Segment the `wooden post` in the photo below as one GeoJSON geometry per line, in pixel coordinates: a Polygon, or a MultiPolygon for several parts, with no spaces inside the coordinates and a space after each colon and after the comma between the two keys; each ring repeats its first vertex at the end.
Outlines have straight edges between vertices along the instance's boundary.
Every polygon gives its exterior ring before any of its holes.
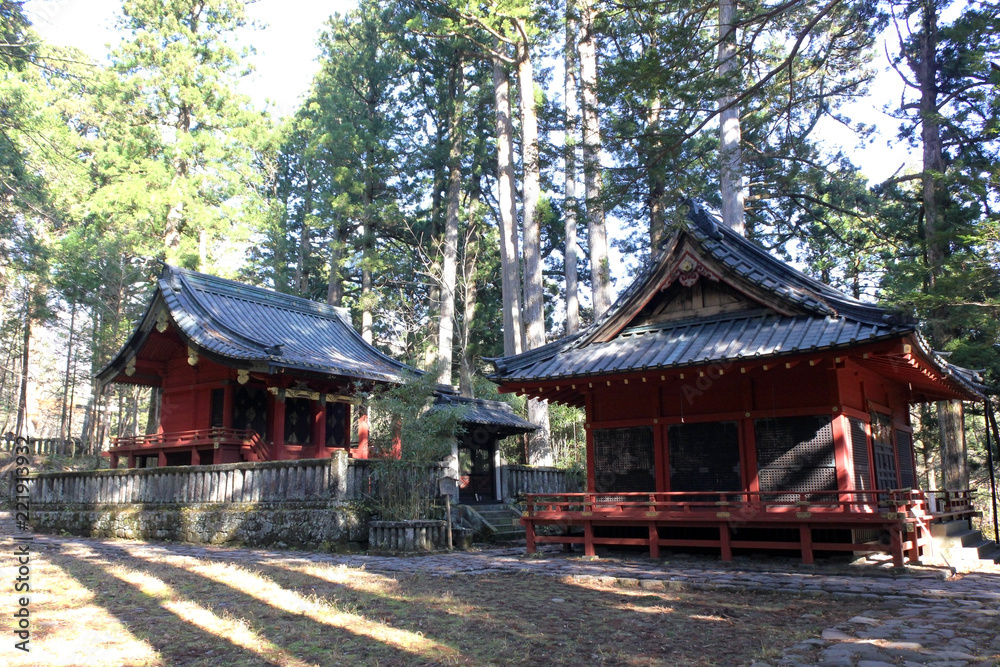
{"type": "Polygon", "coordinates": [[[369,418],[366,408],[358,407],[359,412],[358,423],[359,444],[355,456],[358,458],[365,459],[369,458],[369,418]]]}
{"type": "Polygon", "coordinates": [[[324,458],[328,456],[326,445],[326,403],[325,398],[321,396],[320,400],[312,402],[313,408],[313,420],[311,437],[313,442],[314,458],[324,458]]]}
{"type": "Polygon", "coordinates": [[[799,528],[800,532],[801,555],[803,564],[814,564],[814,556],[812,542],[811,527],[807,524],[801,524],[799,528]]]}
{"type": "Polygon", "coordinates": [[[584,524],[584,547],[585,555],[591,557],[596,555],[593,539],[593,526],[591,520],[586,520],[584,524]]]}
{"type": "Polygon", "coordinates": [[[521,521],[525,528],[526,542],[526,554],[532,554],[536,552],[534,525],[530,519],[522,518],[521,521]]]}
{"type": "Polygon", "coordinates": [[[733,560],[733,556],[731,544],[731,536],[728,522],[723,522],[719,524],[719,529],[721,553],[721,560],[724,562],[730,562],[733,560]]]}
{"type": "Polygon", "coordinates": [[[660,557],[660,553],[658,539],[658,532],[656,522],[650,522],[648,526],[649,535],[648,536],[649,542],[650,558],[657,559],[660,557]]]}
{"type": "Polygon", "coordinates": [[[273,412],[272,435],[273,448],[272,451],[273,460],[282,460],[284,456],[285,404],[283,389],[278,396],[274,397],[273,403],[274,407],[273,412]]]}
{"type": "Polygon", "coordinates": [[[894,567],[904,567],[904,556],[902,542],[901,527],[898,523],[889,527],[891,542],[890,548],[894,567]]]}

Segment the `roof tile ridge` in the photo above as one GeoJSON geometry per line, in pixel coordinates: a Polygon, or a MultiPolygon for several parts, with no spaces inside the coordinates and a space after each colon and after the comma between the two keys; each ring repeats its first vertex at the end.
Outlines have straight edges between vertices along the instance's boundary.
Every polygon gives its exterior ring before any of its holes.
{"type": "MultiPolygon", "coordinates": [[[[749,264],[745,256],[726,247],[724,242],[735,243],[752,254],[764,264],[755,268],[774,274],[792,279],[800,284],[786,285],[789,290],[808,291],[807,296],[838,316],[845,311],[854,311],[848,317],[879,325],[900,323],[904,318],[901,314],[879,305],[861,301],[777,259],[760,246],[718,222],[707,209],[695,200],[688,200],[690,208],[688,217],[698,228],[695,234],[701,232],[707,242],[717,244],[720,250],[736,256],[742,263],[749,264]],[[709,223],[715,234],[708,233],[709,223]]],[[[745,275],[744,271],[737,267],[732,268],[745,275]]],[[[704,247],[715,256],[712,249],[704,247]]]]}
{"type": "Polygon", "coordinates": [[[228,296],[267,303],[276,307],[291,310],[297,310],[313,314],[331,317],[339,317],[336,306],[316,301],[296,295],[279,292],[268,288],[244,283],[210,274],[177,267],[171,267],[176,271],[187,276],[196,276],[198,280],[217,288],[221,291],[225,290],[228,296]]]}
{"type": "MultiPolygon", "coordinates": [[[[237,331],[214,317],[202,301],[196,290],[187,279],[184,270],[177,271],[175,267],[169,267],[173,270],[171,277],[176,276],[185,289],[184,297],[199,311],[199,315],[210,322],[228,336],[232,338],[237,342],[260,348],[260,352],[269,355],[280,355],[283,342],[271,343],[258,340],[237,331]]],[[[167,278],[167,284],[172,291],[174,288],[167,278]]]]}
{"type": "MultiPolygon", "coordinates": [[[[361,344],[376,355],[380,359],[396,369],[421,374],[422,372],[384,353],[373,345],[367,342],[355,328],[347,324],[337,307],[296,296],[275,292],[262,287],[249,285],[212,275],[179,268],[179,274],[193,274],[214,283],[233,288],[237,293],[244,290],[250,290],[256,295],[261,295],[268,305],[309,314],[318,315],[337,322],[355,342],[361,344]],[[293,305],[303,306],[300,308],[290,307],[286,300],[291,300],[293,305]]],[[[259,341],[248,340],[265,347],[265,352],[273,347],[259,341]]],[[[244,337],[237,332],[233,332],[238,336],[244,337]]],[[[277,347],[284,344],[277,342],[277,347]]],[[[230,327],[226,327],[227,331],[231,331],[230,327]]]]}

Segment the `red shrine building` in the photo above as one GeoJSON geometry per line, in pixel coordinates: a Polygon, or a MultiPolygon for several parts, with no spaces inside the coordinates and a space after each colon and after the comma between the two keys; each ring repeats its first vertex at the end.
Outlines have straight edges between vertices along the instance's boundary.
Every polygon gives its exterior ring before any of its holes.
{"type": "Polygon", "coordinates": [[[149,305],[134,332],[118,354],[95,377],[103,384],[111,382],[155,387],[159,396],[159,419],[155,434],[116,439],[110,453],[113,468],[125,457],[129,467],[225,463],[326,457],[335,449],[347,449],[355,457],[368,458],[367,425],[355,412],[357,385],[403,382],[408,367],[373,348],[354,330],[346,310],[200,273],[165,265],[149,305]]]}
{"type": "MultiPolygon", "coordinates": [[[[358,392],[376,385],[399,384],[419,372],[378,351],[354,329],[346,310],[200,273],[165,265],[144,315],[121,350],[96,376],[98,382],[133,384],[155,388],[159,412],[155,432],[146,435],[116,438],[109,452],[112,468],[124,460],[129,467],[214,464],[330,457],[335,450],[346,450],[351,457],[369,458],[367,417],[359,410],[358,392]]],[[[460,405],[466,410],[461,421],[466,430],[455,455],[468,464],[458,471],[464,479],[475,480],[475,493],[483,498],[500,497],[498,439],[536,429],[502,403],[454,396],[450,387],[439,387],[437,404],[460,405]]]]}
{"type": "Polygon", "coordinates": [[[496,359],[493,380],[510,392],[586,409],[588,493],[530,497],[524,517],[530,553],[539,542],[580,543],[590,555],[597,544],[642,545],[656,557],[661,547],[702,547],[719,549],[726,560],[738,549],[799,549],[807,563],[815,551],[890,551],[900,565],[905,555],[915,560],[927,546],[929,523],[972,512],[956,495],[939,498],[918,489],[909,408],[915,403],[944,400],[983,400],[977,374],[952,365],[930,349],[911,320],[876,305],[861,302],[799,272],[721,224],[695,203],[685,224],[674,232],[644,271],[597,322],[577,334],[519,355],[496,359]],[[534,531],[544,525],[564,527],[561,531],[534,531]]]}

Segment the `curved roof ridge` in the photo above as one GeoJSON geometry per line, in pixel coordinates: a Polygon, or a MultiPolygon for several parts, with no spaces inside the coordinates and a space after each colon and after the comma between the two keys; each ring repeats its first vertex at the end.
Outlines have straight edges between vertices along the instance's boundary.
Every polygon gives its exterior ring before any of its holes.
{"type": "MultiPolygon", "coordinates": [[[[737,232],[726,227],[698,200],[688,199],[685,203],[690,207],[687,216],[690,223],[687,228],[699,234],[706,246],[705,250],[715,255],[713,244],[738,246],[740,250],[736,257],[744,262],[755,259],[758,264],[756,268],[764,274],[771,273],[772,278],[789,283],[789,288],[808,291],[815,300],[834,311],[873,323],[888,324],[912,324],[903,313],[891,310],[879,305],[862,301],[815,278],[776,258],[762,247],[737,232]]],[[[740,271],[735,265],[734,270],[740,271]]]]}
{"type": "MultiPolygon", "coordinates": [[[[214,328],[221,329],[223,333],[234,338],[237,342],[257,347],[261,353],[269,355],[279,353],[282,342],[270,343],[258,340],[233,328],[217,318],[203,302],[195,289],[187,279],[184,272],[172,271],[169,277],[177,277],[186,288],[183,294],[177,294],[178,301],[183,297],[189,304],[198,310],[200,315],[207,320],[212,322],[214,328]]],[[[161,276],[161,281],[166,281],[166,288],[176,291],[174,287],[166,276],[161,276]]],[[[175,268],[164,263],[164,273],[175,268]]],[[[164,289],[163,284],[160,289],[164,289]]]]}

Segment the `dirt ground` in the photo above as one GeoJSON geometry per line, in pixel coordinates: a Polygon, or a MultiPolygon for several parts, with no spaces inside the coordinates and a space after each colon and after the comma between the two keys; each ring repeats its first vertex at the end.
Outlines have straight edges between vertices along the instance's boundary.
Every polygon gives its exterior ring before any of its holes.
{"type": "MultiPolygon", "coordinates": [[[[332,564],[240,564],[176,555],[138,558],[121,549],[95,551],[82,542],[38,548],[31,556],[31,653],[16,651],[10,625],[16,602],[13,590],[6,593],[0,663],[12,666],[229,666],[278,665],[282,666],[559,665],[687,666],[747,664],[855,615],[872,604],[835,599],[747,593],[651,591],[562,581],[554,577],[524,574],[469,576],[446,578],[423,575],[384,575],[332,564]]],[[[10,559],[4,559],[3,580],[11,581],[10,559]]],[[[4,554],[13,548],[11,539],[0,539],[4,554]]]]}

